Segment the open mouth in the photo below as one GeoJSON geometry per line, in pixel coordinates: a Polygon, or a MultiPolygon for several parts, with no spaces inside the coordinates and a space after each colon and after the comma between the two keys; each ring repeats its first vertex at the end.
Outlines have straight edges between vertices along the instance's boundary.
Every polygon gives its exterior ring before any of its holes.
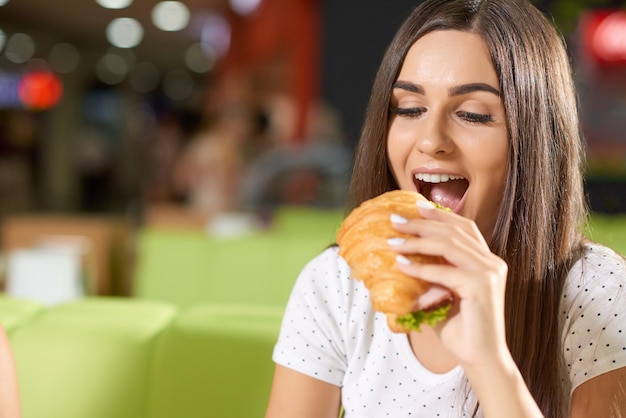
{"type": "Polygon", "coordinates": [[[439,174],[417,173],[414,176],[414,181],[418,192],[431,201],[441,205],[447,207],[456,212],[469,186],[469,181],[460,176],[449,174],[439,174]]]}

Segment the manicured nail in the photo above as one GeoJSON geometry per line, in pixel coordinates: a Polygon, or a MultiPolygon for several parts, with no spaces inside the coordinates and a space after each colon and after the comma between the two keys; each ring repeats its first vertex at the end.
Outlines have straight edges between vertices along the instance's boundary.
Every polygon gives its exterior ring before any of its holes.
{"type": "Polygon", "coordinates": [[[401,224],[405,224],[409,221],[407,219],[401,216],[396,214],[392,214],[390,217],[391,222],[394,223],[401,224]]]}
{"type": "Polygon", "coordinates": [[[418,200],[416,204],[419,208],[430,210],[430,209],[434,209],[435,207],[431,202],[422,200],[418,200]]]}
{"type": "Polygon", "coordinates": [[[411,261],[406,257],[402,255],[396,255],[396,261],[400,264],[407,265],[411,265],[411,261]]]}
{"type": "Polygon", "coordinates": [[[405,240],[405,239],[397,237],[395,238],[389,238],[387,241],[388,244],[392,246],[396,246],[404,244],[405,240]]]}

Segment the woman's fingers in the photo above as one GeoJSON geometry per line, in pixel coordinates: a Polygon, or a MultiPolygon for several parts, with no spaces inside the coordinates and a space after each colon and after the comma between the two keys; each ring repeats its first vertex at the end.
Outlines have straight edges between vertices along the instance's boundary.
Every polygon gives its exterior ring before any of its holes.
{"type": "Polygon", "coordinates": [[[442,257],[452,264],[464,268],[471,268],[475,266],[478,259],[483,258],[484,251],[477,244],[466,238],[449,234],[436,237],[417,237],[405,239],[401,239],[392,238],[387,241],[391,248],[398,253],[407,255],[412,254],[420,254],[430,256],[437,256],[442,257]]]}
{"type": "Polygon", "coordinates": [[[500,259],[494,256],[490,263],[482,266],[482,268],[477,268],[472,271],[461,269],[453,265],[416,263],[401,255],[397,255],[397,260],[400,270],[413,277],[418,277],[424,280],[450,289],[455,293],[462,297],[466,297],[471,296],[475,289],[481,288],[480,292],[484,292],[485,287],[490,289],[485,292],[489,294],[495,293],[500,294],[504,291],[507,269],[506,263],[500,259]]]}
{"type": "Polygon", "coordinates": [[[436,209],[425,209],[417,205],[417,213],[421,216],[410,219],[408,219],[397,214],[393,214],[389,217],[393,227],[402,232],[413,234],[417,234],[416,224],[420,227],[420,235],[431,234],[451,233],[456,230],[462,231],[477,242],[486,247],[487,244],[483,236],[473,220],[466,218],[454,213],[436,209]]]}
{"type": "Polygon", "coordinates": [[[464,217],[452,212],[434,209],[435,206],[423,204],[426,202],[418,202],[417,207],[418,212],[424,220],[430,220],[443,223],[447,225],[454,226],[466,232],[470,236],[474,237],[479,242],[480,242],[486,246],[486,242],[482,234],[473,220],[464,217]]]}
{"type": "Polygon", "coordinates": [[[491,253],[486,243],[467,232],[467,229],[454,224],[448,224],[443,222],[420,219],[407,220],[406,223],[399,223],[397,218],[393,217],[394,228],[401,234],[413,235],[409,238],[392,238],[388,240],[389,245],[397,252],[401,254],[419,254],[444,257],[451,264],[466,268],[472,268],[478,259],[491,253]]]}
{"type": "Polygon", "coordinates": [[[423,218],[407,219],[392,215],[390,220],[396,230],[409,238],[392,238],[387,241],[392,249],[398,253],[397,261],[400,269],[409,275],[448,288],[461,297],[468,297],[503,294],[507,273],[507,264],[501,259],[493,254],[473,221],[450,212],[419,207],[419,212],[424,214],[423,218]],[[406,256],[411,254],[419,254],[443,257],[450,265],[411,262],[406,256]]]}

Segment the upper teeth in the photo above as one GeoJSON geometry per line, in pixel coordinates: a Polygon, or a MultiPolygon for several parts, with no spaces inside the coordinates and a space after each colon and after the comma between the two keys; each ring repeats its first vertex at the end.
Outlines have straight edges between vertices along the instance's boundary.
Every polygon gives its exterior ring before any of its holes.
{"type": "Polygon", "coordinates": [[[447,174],[437,174],[419,173],[415,173],[415,179],[426,182],[433,183],[448,182],[446,181],[463,179],[464,177],[447,174]]]}

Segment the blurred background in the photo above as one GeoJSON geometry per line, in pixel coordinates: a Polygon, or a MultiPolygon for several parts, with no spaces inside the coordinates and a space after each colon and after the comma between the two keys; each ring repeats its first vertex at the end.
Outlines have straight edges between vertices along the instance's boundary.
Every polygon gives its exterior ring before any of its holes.
{"type": "MultiPolygon", "coordinates": [[[[217,120],[236,120],[240,144],[247,165],[269,150],[281,147],[301,147],[321,138],[345,145],[349,152],[357,139],[375,69],[394,31],[416,2],[404,0],[386,4],[371,0],[355,4],[315,0],[188,0],[184,2],[136,0],[103,0],[42,2],[35,0],[1,0],[0,10],[0,210],[5,214],[28,211],[61,212],[129,213],[140,219],[151,202],[178,202],[190,200],[190,176],[176,172],[176,164],[195,135],[220,125],[217,120]]],[[[617,8],[621,2],[548,0],[536,3],[552,15],[569,42],[579,84],[583,120],[590,153],[590,179],[595,183],[598,177],[618,179],[624,175],[624,73],[626,57],[625,13],[617,8]]],[[[622,193],[593,203],[596,209],[608,212],[623,209],[622,193]]]]}
{"type": "MultiPolygon", "coordinates": [[[[38,0],[0,0],[0,218],[3,223],[3,253],[30,245],[63,245],[81,253],[96,245],[70,228],[85,229],[93,223],[113,224],[132,241],[135,233],[151,227],[204,230],[269,226],[277,209],[285,207],[341,208],[349,176],[353,148],[357,140],[373,77],[385,48],[400,23],[417,3],[409,0],[342,2],[326,0],[187,0],[183,1],[99,0],[42,2],[38,0]]],[[[595,213],[613,214],[626,211],[626,12],[621,1],[586,1],[546,0],[535,3],[552,17],[569,44],[579,92],[584,134],[588,152],[587,186],[590,205],[595,213]]],[[[114,292],[130,294],[132,285],[130,275],[114,292]]]]}

